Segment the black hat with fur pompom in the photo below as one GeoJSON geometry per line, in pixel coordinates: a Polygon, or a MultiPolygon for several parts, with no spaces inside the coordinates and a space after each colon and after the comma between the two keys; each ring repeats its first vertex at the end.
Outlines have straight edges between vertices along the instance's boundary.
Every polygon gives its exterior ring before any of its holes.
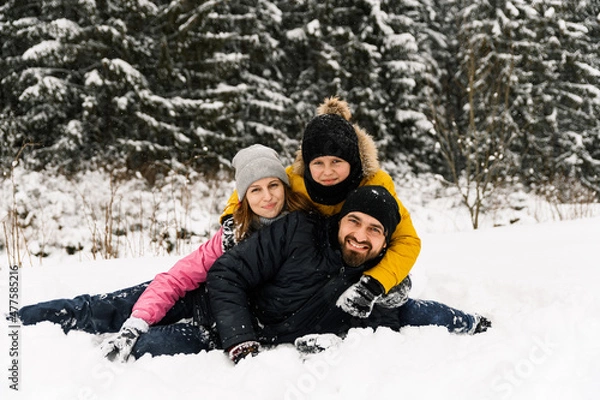
{"type": "Polygon", "coordinates": [[[313,118],[307,125],[304,132],[301,148],[302,156],[306,165],[304,177],[308,193],[312,200],[322,204],[335,205],[343,201],[349,192],[358,186],[362,178],[362,167],[357,134],[353,126],[343,117],[337,114],[322,114],[313,118]],[[350,174],[344,181],[332,186],[324,186],[316,182],[310,173],[310,162],[321,156],[334,156],[342,159],[350,163],[350,174]]]}
{"type": "Polygon", "coordinates": [[[302,141],[302,153],[305,163],[309,163],[316,158],[323,156],[336,156],[348,162],[352,165],[356,165],[360,166],[360,159],[358,143],[358,139],[353,126],[341,116],[336,114],[323,114],[315,117],[307,124],[302,141]]]}

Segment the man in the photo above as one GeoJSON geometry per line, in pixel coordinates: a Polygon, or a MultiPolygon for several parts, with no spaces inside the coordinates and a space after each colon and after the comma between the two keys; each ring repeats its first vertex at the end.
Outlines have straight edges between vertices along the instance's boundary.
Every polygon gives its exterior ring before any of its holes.
{"type": "Polygon", "coordinates": [[[436,302],[408,300],[401,307],[387,308],[372,301],[381,297],[385,290],[376,280],[361,273],[377,264],[384,255],[392,234],[400,220],[397,202],[387,190],[380,186],[363,186],[351,192],[337,217],[326,219],[314,214],[292,213],[259,232],[217,260],[208,274],[207,285],[211,308],[222,347],[227,350],[231,359],[236,363],[249,354],[257,354],[260,344],[275,344],[289,342],[308,334],[331,333],[341,335],[353,327],[371,327],[386,326],[396,330],[407,325],[441,325],[453,332],[476,333],[485,331],[491,325],[487,319],[476,315],[471,315],[436,302]],[[363,307],[364,318],[353,317],[343,310],[348,302],[363,307]]]}

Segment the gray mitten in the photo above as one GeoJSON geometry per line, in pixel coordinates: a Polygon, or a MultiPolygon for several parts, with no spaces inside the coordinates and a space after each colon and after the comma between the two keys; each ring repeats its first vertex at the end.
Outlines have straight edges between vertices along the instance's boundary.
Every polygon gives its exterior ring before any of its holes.
{"type": "Polygon", "coordinates": [[[125,362],[129,357],[136,342],[142,333],[148,332],[149,326],[147,322],[140,318],[134,317],[129,317],[123,324],[119,332],[105,340],[101,345],[102,354],[111,361],[125,362]]]}
{"type": "Polygon", "coordinates": [[[381,296],[375,303],[381,306],[388,308],[396,308],[402,306],[408,299],[409,293],[412,287],[412,283],[410,277],[408,276],[397,285],[392,288],[388,293],[381,296]]]}
{"type": "Polygon", "coordinates": [[[349,314],[356,317],[365,318],[369,316],[376,301],[381,297],[384,292],[384,289],[380,282],[369,276],[363,275],[357,283],[349,287],[346,291],[341,294],[336,303],[336,305],[349,314]]]}

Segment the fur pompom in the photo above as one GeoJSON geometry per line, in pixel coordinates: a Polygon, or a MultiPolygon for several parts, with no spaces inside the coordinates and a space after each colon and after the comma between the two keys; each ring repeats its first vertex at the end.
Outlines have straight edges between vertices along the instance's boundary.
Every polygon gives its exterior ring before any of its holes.
{"type": "Polygon", "coordinates": [[[318,107],[317,111],[317,115],[330,114],[336,114],[342,116],[345,120],[350,121],[352,115],[348,103],[336,96],[334,97],[330,97],[325,99],[323,103],[318,107]]]}

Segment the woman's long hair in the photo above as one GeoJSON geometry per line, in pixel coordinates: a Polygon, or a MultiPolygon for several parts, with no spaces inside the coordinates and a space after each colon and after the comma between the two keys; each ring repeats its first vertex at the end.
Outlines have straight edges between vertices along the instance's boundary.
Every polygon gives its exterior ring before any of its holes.
{"type": "MultiPolygon", "coordinates": [[[[235,238],[238,243],[254,232],[256,225],[253,223],[257,217],[250,207],[246,197],[238,204],[233,216],[235,228],[235,238]]],[[[283,211],[293,212],[293,211],[316,212],[317,211],[312,202],[303,194],[292,191],[290,187],[282,182],[284,187],[285,201],[283,211]]]]}

